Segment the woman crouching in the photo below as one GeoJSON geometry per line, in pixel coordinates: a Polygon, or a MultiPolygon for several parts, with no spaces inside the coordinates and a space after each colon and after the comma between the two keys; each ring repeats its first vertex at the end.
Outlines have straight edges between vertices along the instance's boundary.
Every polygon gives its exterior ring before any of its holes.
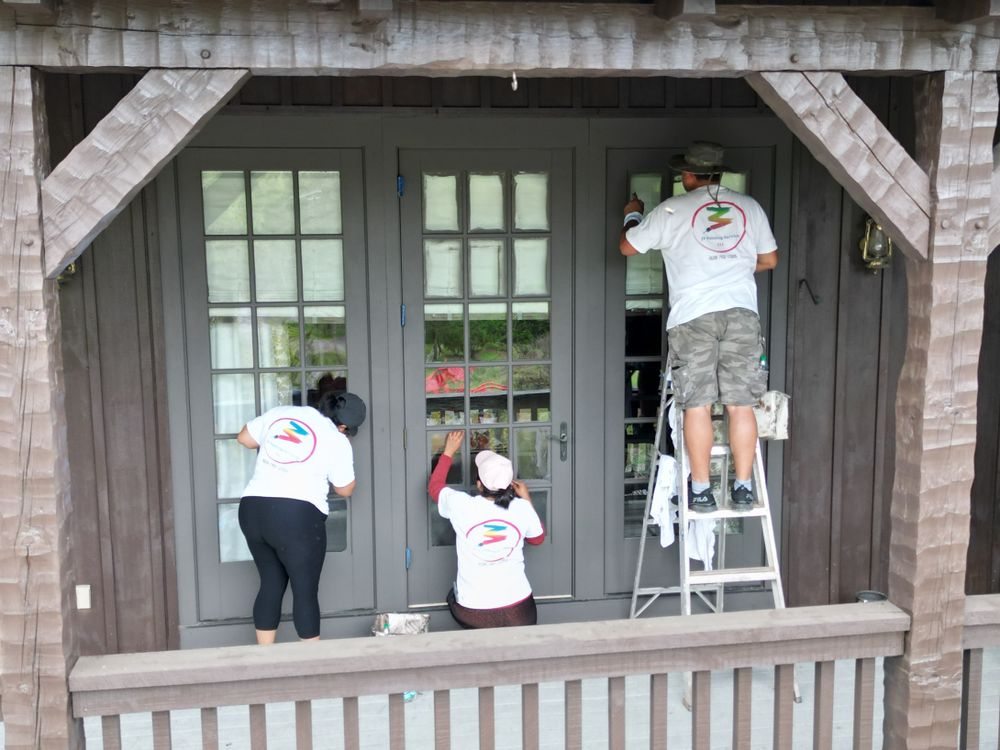
{"type": "Polygon", "coordinates": [[[444,450],[429,480],[428,490],[442,518],[449,519],[455,531],[458,568],[456,583],[447,598],[452,616],[463,628],[483,628],[528,625],[537,623],[537,611],[530,585],[525,574],[523,552],[524,542],[534,545],[542,544],[545,536],[543,526],[532,504],[527,486],[514,478],[511,460],[491,451],[482,451],[476,456],[478,494],[474,496],[444,485],[455,453],[461,448],[466,433],[460,430],[448,433],[444,450]]]}

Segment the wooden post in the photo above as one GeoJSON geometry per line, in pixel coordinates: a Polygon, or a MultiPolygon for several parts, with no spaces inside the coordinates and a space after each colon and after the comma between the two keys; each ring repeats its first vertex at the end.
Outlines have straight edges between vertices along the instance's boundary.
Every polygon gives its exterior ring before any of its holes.
{"type": "Polygon", "coordinates": [[[976,435],[977,368],[982,329],[993,166],[992,141],[997,118],[997,86],[995,73],[944,72],[919,79],[917,93],[918,159],[929,174],[932,198],[928,261],[907,260],[909,303],[907,352],[898,388],[896,473],[891,510],[889,593],[892,602],[911,613],[912,623],[903,655],[885,660],[885,748],[955,748],[959,732],[965,568],[970,522],[970,496],[976,435]]]}
{"type": "Polygon", "coordinates": [[[77,655],[75,638],[68,617],[72,612],[69,538],[69,474],[64,411],[59,311],[56,282],[44,280],[40,184],[49,165],[41,77],[26,67],[0,67],[0,98],[6,110],[0,120],[0,442],[0,672],[7,748],[74,748],[82,746],[82,724],[71,718],[67,678],[68,668],[77,655]]]}

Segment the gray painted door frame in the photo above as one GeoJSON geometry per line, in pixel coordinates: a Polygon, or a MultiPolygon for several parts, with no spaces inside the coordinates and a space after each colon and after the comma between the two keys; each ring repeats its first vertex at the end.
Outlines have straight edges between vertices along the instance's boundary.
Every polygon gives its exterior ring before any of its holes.
{"type": "MultiPolygon", "coordinates": [[[[542,622],[621,617],[627,612],[627,598],[608,595],[605,574],[606,524],[610,508],[620,509],[621,487],[617,473],[609,479],[606,434],[621,417],[606,410],[609,373],[622,373],[621,362],[609,362],[605,342],[614,332],[605,317],[616,301],[608,297],[608,270],[621,260],[616,247],[619,218],[608,195],[608,149],[681,149],[693,138],[711,138],[732,146],[771,146],[774,154],[774,223],[780,250],[787,248],[790,209],[791,137],[777,121],[767,116],[702,118],[646,117],[480,113],[386,112],[364,113],[263,113],[217,115],[191,144],[196,148],[359,148],[363,156],[363,207],[361,215],[344,218],[363,226],[364,246],[345,250],[365,254],[369,349],[369,430],[371,465],[359,467],[359,478],[370,483],[372,496],[371,542],[374,550],[375,611],[399,610],[407,605],[405,550],[407,543],[403,431],[405,426],[403,340],[399,311],[404,299],[400,215],[396,181],[400,150],[435,148],[572,150],[573,259],[567,273],[573,288],[571,453],[573,457],[573,543],[572,600],[545,602],[539,611],[542,622]]],[[[176,167],[171,163],[156,181],[161,235],[168,394],[182,647],[251,642],[253,629],[249,621],[214,623],[199,620],[192,589],[197,577],[197,558],[193,544],[194,513],[191,498],[190,394],[179,262],[180,221],[176,206],[176,167]]],[[[788,263],[771,275],[771,387],[783,388],[788,263]]],[[[323,636],[363,635],[371,622],[371,611],[324,619],[323,636]]],[[[781,449],[774,445],[769,456],[769,486],[780,509],[781,449]]],[[[432,611],[432,628],[454,628],[446,611],[432,611]]]]}

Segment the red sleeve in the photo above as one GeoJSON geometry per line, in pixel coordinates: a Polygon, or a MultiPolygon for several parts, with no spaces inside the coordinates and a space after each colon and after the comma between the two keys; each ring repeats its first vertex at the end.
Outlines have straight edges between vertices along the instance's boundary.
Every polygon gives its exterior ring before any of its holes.
{"type": "Polygon", "coordinates": [[[430,477],[428,484],[428,492],[435,503],[437,503],[441,490],[445,487],[447,475],[452,465],[452,457],[442,454],[439,459],[430,477]]]}
{"type": "Polygon", "coordinates": [[[545,532],[543,528],[542,533],[535,537],[525,538],[525,542],[529,544],[535,545],[539,545],[543,543],[545,539],[545,532]]]}

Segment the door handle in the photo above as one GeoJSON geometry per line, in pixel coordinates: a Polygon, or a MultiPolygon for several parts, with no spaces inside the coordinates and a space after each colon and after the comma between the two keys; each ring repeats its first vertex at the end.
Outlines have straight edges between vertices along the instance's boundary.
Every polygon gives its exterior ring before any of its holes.
{"type": "Polygon", "coordinates": [[[566,422],[560,422],[559,431],[558,435],[551,435],[549,440],[558,441],[560,445],[560,461],[567,461],[568,449],[568,443],[569,439],[568,434],[568,426],[566,422]]]}

